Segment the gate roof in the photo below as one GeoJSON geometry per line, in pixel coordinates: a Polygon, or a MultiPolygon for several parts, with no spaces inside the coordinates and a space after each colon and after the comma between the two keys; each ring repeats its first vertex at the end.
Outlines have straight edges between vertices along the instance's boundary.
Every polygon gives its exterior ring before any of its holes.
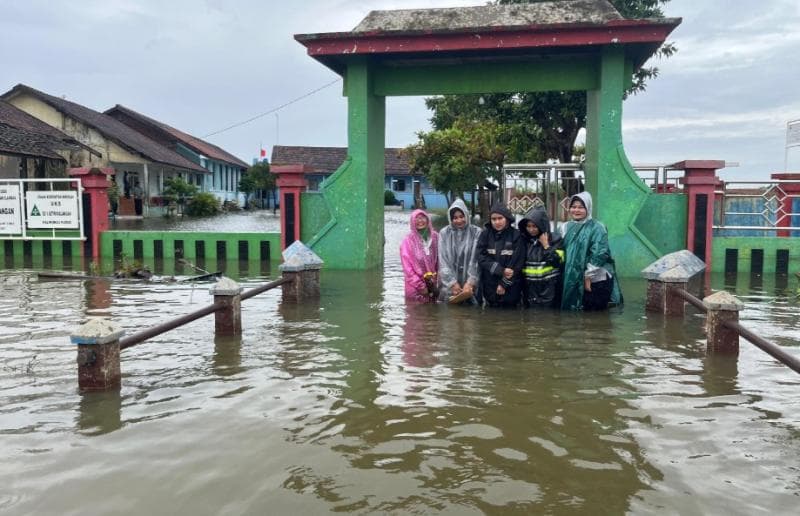
{"type": "Polygon", "coordinates": [[[494,5],[470,7],[410,10],[373,11],[350,32],[339,32],[295,35],[295,39],[306,47],[308,54],[339,74],[343,74],[347,62],[355,56],[376,56],[383,61],[447,63],[459,57],[478,57],[488,61],[531,55],[563,54],[565,48],[598,48],[603,45],[622,44],[635,67],[639,67],[650,57],[681,22],[681,18],[624,19],[607,0],[566,0],[528,4],[494,5]]]}

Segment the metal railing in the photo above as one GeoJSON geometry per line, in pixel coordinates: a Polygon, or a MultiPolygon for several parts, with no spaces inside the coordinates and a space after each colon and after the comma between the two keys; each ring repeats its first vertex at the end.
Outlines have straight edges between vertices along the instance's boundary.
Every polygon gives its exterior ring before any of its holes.
{"type": "Polygon", "coordinates": [[[800,212],[794,211],[793,207],[796,200],[800,199],[800,195],[789,193],[784,187],[788,184],[800,184],[799,180],[783,180],[779,181],[725,181],[715,191],[715,209],[713,230],[726,230],[724,234],[738,233],[744,235],[753,235],[755,231],[770,234],[777,231],[800,231],[800,212]]]}
{"type": "MultiPolygon", "coordinates": [[[[126,337],[121,338],[119,342],[120,350],[139,344],[150,338],[154,337],[215,312],[227,306],[224,302],[217,302],[190,313],[167,322],[159,324],[126,337]]],[[[240,297],[242,301],[250,298],[293,280],[282,277],[276,280],[242,293],[240,297]]]]}
{"type": "MultiPolygon", "coordinates": [[[[794,356],[778,346],[762,338],[736,321],[729,320],[722,323],[725,328],[735,332],[740,336],[796,372],[800,374],[800,358],[794,356]]],[[[702,312],[707,314],[708,310],[702,300],[683,289],[674,289],[674,293],[702,312]]]]}
{"type": "MultiPolygon", "coordinates": [[[[541,206],[546,208],[552,221],[562,222],[568,220],[568,203],[570,197],[584,189],[585,175],[581,165],[575,163],[559,164],[511,163],[503,167],[502,182],[503,200],[513,213],[522,214],[535,207],[541,206]]],[[[655,192],[664,193],[677,192],[681,190],[680,179],[684,174],[683,170],[675,169],[666,164],[635,164],[633,168],[642,181],[655,192]]]]}

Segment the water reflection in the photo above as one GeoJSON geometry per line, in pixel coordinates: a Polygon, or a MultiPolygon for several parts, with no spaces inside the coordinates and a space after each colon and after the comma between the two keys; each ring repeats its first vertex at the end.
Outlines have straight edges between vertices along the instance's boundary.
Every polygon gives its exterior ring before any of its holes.
{"type": "Polygon", "coordinates": [[[76,424],[77,430],[86,435],[102,435],[119,429],[122,425],[121,412],[122,398],[118,390],[109,392],[87,393],[80,395],[76,424]]]}
{"type": "Polygon", "coordinates": [[[243,371],[241,353],[242,339],[241,335],[231,336],[224,336],[214,335],[213,373],[221,377],[232,376],[239,374],[243,371]]]}
{"type": "MultiPolygon", "coordinates": [[[[692,307],[685,318],[668,318],[643,312],[644,282],[624,281],[627,305],[621,310],[597,314],[481,310],[464,307],[405,305],[396,250],[408,220],[387,218],[386,268],[381,272],[323,271],[320,302],[284,305],[277,289],[243,302],[243,336],[214,339],[211,317],[124,351],[121,393],[77,394],[74,348],[68,344],[68,333],[92,314],[105,314],[129,332],[178,316],[211,302],[207,284],[39,280],[28,270],[5,271],[0,280],[5,295],[0,300],[0,436],[5,454],[0,466],[0,509],[15,513],[147,512],[236,513],[305,513],[354,512],[491,514],[660,513],[791,513],[800,492],[797,376],[744,342],[739,359],[706,355],[702,319],[692,307]],[[123,492],[92,489],[102,485],[127,485],[123,492]]],[[[748,303],[741,316],[745,324],[790,349],[797,349],[799,308],[794,297],[776,294],[782,287],[767,275],[758,289],[744,276],[731,288],[748,303]]],[[[276,264],[226,264],[247,289],[277,276],[276,264]]],[[[163,262],[164,276],[178,271],[179,263],[163,262]]],[[[725,288],[724,278],[715,277],[714,288],[725,288]]]]}

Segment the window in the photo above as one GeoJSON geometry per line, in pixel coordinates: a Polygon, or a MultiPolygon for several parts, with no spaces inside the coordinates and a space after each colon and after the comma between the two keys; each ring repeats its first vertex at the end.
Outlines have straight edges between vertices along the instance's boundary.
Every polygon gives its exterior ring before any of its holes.
{"type": "Polygon", "coordinates": [[[391,181],[395,182],[394,183],[394,188],[393,190],[398,192],[402,192],[406,191],[406,183],[405,179],[396,179],[391,181]]]}

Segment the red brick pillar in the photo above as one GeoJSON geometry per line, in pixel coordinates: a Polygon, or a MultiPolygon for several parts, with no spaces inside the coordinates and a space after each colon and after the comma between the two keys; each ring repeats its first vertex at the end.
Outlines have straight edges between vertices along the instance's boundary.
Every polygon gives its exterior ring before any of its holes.
{"type": "Polygon", "coordinates": [[[305,174],[311,171],[304,165],[298,164],[280,165],[271,167],[271,172],[278,176],[276,183],[280,190],[281,234],[281,250],[285,249],[294,242],[301,240],[301,208],[300,199],[301,193],[306,191],[308,184],[305,178],[305,174]]]}
{"type": "MultiPolygon", "coordinates": [[[[776,225],[779,227],[792,227],[792,217],[790,214],[794,212],[793,207],[793,202],[796,198],[800,199],[800,197],[790,197],[793,196],[800,196],[800,182],[794,183],[786,182],[789,181],[800,181],[800,173],[772,173],[771,178],[779,181],[780,190],[779,191],[778,200],[781,204],[781,210],[776,225]]],[[[788,237],[792,234],[790,230],[777,230],[777,237],[788,237]]]]}
{"type": "Polygon", "coordinates": [[[241,306],[241,299],[242,287],[230,278],[223,277],[211,288],[210,292],[214,297],[214,303],[220,303],[224,306],[215,312],[215,335],[221,336],[240,335],[242,331],[241,306]]]}
{"type": "Polygon", "coordinates": [[[711,271],[712,255],[712,232],[714,209],[714,192],[720,181],[716,174],[717,170],[725,167],[725,162],[720,160],[687,160],[671,165],[672,168],[685,171],[684,177],[680,180],[684,187],[684,192],[688,198],[687,243],[687,248],[705,262],[707,270],[711,271]]]}
{"type": "Polygon", "coordinates": [[[121,387],[120,351],[119,341],[124,333],[109,322],[101,319],[91,319],[75,331],[70,338],[72,343],[77,345],[78,381],[80,392],[113,390],[121,387]]]}
{"type": "Polygon", "coordinates": [[[738,355],[739,351],[739,335],[737,331],[725,327],[724,323],[728,321],[739,321],[739,313],[744,307],[743,303],[726,291],[720,291],[703,299],[703,303],[707,310],[707,353],[724,353],[738,355]]]}
{"type": "Polygon", "coordinates": [[[109,201],[107,191],[110,185],[107,177],[114,174],[114,168],[73,168],[69,170],[69,175],[80,179],[84,192],[87,196],[89,205],[88,210],[84,207],[84,212],[89,214],[89,225],[86,229],[86,235],[91,245],[91,259],[98,259],[100,255],[100,233],[109,229],[109,201]]]}

